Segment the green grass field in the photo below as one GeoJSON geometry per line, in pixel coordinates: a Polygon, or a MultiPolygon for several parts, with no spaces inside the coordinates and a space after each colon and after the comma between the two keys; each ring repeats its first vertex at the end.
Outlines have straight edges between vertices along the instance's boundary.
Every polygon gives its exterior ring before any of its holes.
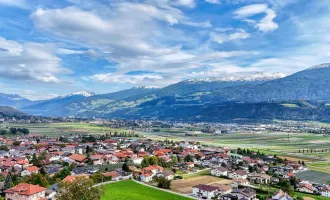
{"type": "Polygon", "coordinates": [[[126,180],[119,182],[106,185],[105,186],[105,192],[101,200],[153,200],[157,200],[161,199],[168,200],[189,200],[190,198],[185,197],[166,192],[138,184],[131,180],[126,180]]]}
{"type": "Polygon", "coordinates": [[[5,123],[7,124],[2,124],[2,128],[0,128],[1,129],[13,127],[20,128],[27,128],[30,130],[30,134],[37,134],[41,135],[54,136],[67,135],[79,133],[84,134],[103,134],[111,132],[113,133],[116,132],[120,132],[125,131],[125,129],[117,128],[119,129],[98,126],[86,123],[55,123],[33,124],[17,124],[5,123]]]}
{"type": "Polygon", "coordinates": [[[328,173],[321,172],[317,171],[309,170],[308,171],[300,172],[296,174],[297,177],[302,179],[305,180],[312,181],[310,182],[325,184],[329,181],[330,181],[330,174],[328,173]]]}

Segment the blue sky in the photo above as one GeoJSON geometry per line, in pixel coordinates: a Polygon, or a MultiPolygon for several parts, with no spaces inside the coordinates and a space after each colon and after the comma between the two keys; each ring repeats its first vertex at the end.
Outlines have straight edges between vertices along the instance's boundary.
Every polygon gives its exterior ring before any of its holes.
{"type": "Polygon", "coordinates": [[[259,72],[290,74],[321,63],[329,62],[330,50],[330,2],[325,0],[312,1],[308,0],[158,0],[64,0],[60,1],[42,0],[0,0],[0,93],[16,93],[31,99],[44,99],[84,90],[100,93],[107,93],[136,86],[155,86],[160,87],[190,78],[237,76],[259,72]]]}

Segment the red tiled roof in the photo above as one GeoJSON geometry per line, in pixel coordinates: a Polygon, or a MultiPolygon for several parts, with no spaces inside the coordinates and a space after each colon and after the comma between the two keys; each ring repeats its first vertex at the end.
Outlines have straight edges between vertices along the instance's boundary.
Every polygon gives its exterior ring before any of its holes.
{"type": "Polygon", "coordinates": [[[30,172],[35,172],[40,170],[41,169],[35,166],[30,166],[32,167],[28,167],[26,170],[30,172]]]}
{"type": "Polygon", "coordinates": [[[87,157],[83,155],[77,154],[72,154],[72,155],[68,157],[71,159],[79,162],[83,162],[86,158],[87,160],[87,157]]]}
{"type": "Polygon", "coordinates": [[[32,195],[43,191],[47,189],[38,185],[34,185],[26,183],[22,183],[18,185],[8,189],[3,192],[7,193],[11,193],[11,194],[15,193],[19,193],[21,195],[26,195],[30,196],[32,195]]]}
{"type": "Polygon", "coordinates": [[[114,171],[111,172],[107,172],[103,173],[104,176],[109,177],[111,176],[113,178],[119,177],[121,175],[114,171]]]}

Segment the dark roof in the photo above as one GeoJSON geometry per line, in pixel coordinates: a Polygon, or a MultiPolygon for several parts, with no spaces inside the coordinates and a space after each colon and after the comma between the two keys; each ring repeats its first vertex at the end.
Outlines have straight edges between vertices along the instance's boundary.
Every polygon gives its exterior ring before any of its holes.
{"type": "Polygon", "coordinates": [[[213,186],[204,184],[199,184],[201,185],[194,186],[194,188],[197,188],[204,191],[211,191],[218,190],[218,187],[213,186]]]}
{"type": "Polygon", "coordinates": [[[254,190],[250,188],[244,188],[242,189],[237,189],[232,192],[232,194],[239,193],[249,198],[250,198],[255,195],[256,195],[256,194],[255,190],[254,190]]]}
{"type": "Polygon", "coordinates": [[[166,177],[172,175],[174,175],[174,173],[170,170],[165,170],[161,173],[166,177]]]}

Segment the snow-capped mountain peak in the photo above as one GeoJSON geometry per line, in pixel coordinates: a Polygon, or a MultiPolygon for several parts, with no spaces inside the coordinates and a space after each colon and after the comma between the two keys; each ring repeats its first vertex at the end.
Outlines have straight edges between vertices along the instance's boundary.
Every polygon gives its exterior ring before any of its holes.
{"type": "Polygon", "coordinates": [[[73,96],[79,96],[90,97],[95,95],[95,93],[86,91],[79,91],[81,92],[77,92],[62,96],[60,96],[54,99],[60,99],[67,98],[73,96]]]}
{"type": "Polygon", "coordinates": [[[324,64],[317,65],[310,68],[307,69],[315,69],[322,68],[326,68],[330,67],[330,63],[322,63],[324,64]]]}
{"type": "Polygon", "coordinates": [[[154,86],[137,86],[133,88],[140,89],[155,89],[160,87],[154,86]]]}
{"type": "Polygon", "coordinates": [[[71,96],[74,95],[79,95],[87,97],[94,96],[95,94],[96,93],[85,91],[79,91],[81,92],[72,93],[71,96]]]}
{"type": "Polygon", "coordinates": [[[16,101],[24,100],[26,99],[21,96],[17,94],[4,94],[0,93],[0,97],[4,98],[4,99],[16,101]]]}
{"type": "Polygon", "coordinates": [[[272,74],[260,72],[247,76],[233,76],[221,78],[213,77],[197,79],[190,79],[183,81],[188,83],[201,82],[247,82],[260,81],[264,81],[273,80],[285,77],[285,75],[281,73],[276,73],[272,74]]]}

